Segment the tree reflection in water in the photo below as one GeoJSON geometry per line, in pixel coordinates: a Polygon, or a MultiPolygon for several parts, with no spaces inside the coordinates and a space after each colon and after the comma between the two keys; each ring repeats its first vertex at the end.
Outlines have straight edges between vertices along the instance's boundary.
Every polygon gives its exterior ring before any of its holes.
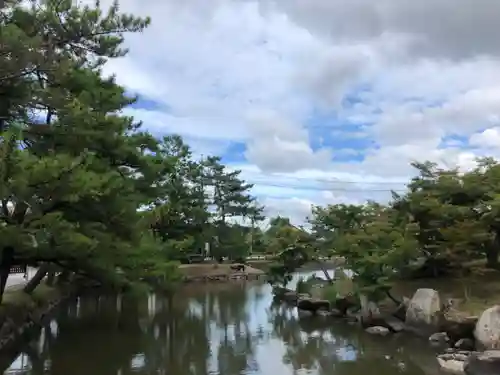
{"type": "MultiPolygon", "coordinates": [[[[279,305],[271,305],[272,298],[269,286],[256,283],[251,286],[243,284],[220,284],[185,287],[174,296],[151,296],[139,299],[123,296],[86,296],[70,302],[22,347],[23,355],[11,366],[9,374],[52,375],[153,375],[213,375],[260,374],[264,375],[306,373],[321,375],[363,375],[374,370],[385,375],[420,375],[425,373],[414,364],[422,362],[421,358],[413,359],[418,352],[411,351],[398,340],[371,337],[343,324],[336,324],[324,318],[298,318],[295,310],[279,305]]],[[[435,360],[430,355],[422,354],[422,358],[435,360]]]]}

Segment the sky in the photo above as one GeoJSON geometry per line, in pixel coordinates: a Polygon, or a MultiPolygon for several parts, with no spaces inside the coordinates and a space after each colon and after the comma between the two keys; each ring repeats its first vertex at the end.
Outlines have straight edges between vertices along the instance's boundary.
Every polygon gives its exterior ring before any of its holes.
{"type": "Polygon", "coordinates": [[[266,207],[266,214],[289,216],[295,224],[303,224],[312,204],[361,203],[369,199],[383,201],[390,199],[390,190],[404,191],[405,184],[415,173],[409,162],[431,160],[446,168],[472,168],[477,156],[498,156],[500,144],[500,46],[498,42],[500,5],[499,0],[229,0],[120,0],[120,11],[153,18],[151,26],[141,34],[127,35],[125,43],[131,51],[126,57],[110,61],[105,67],[105,74],[116,74],[117,81],[139,97],[139,101],[124,112],[143,122],[145,128],[158,136],[174,133],[181,134],[197,155],[220,155],[229,167],[241,170],[243,179],[255,184],[253,192],[266,207]]]}

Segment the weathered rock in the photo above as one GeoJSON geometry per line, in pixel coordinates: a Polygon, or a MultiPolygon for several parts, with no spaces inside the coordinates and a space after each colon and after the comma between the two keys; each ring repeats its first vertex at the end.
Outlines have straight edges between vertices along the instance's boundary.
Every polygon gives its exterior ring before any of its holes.
{"type": "Polygon", "coordinates": [[[397,333],[402,331],[405,330],[405,326],[404,322],[393,316],[384,316],[383,319],[385,321],[385,325],[383,326],[386,326],[393,332],[397,333]]]}
{"type": "Polygon", "coordinates": [[[438,331],[442,316],[441,309],[441,304],[439,294],[436,290],[424,288],[418,289],[411,300],[407,310],[405,322],[408,329],[420,335],[428,335],[438,331]]]}
{"type": "Polygon", "coordinates": [[[459,375],[464,374],[464,368],[465,362],[460,360],[454,359],[445,359],[441,357],[443,356],[439,356],[438,355],[437,360],[442,371],[450,374],[454,374],[459,375]]]}
{"type": "Polygon", "coordinates": [[[297,301],[299,296],[298,295],[297,293],[292,291],[287,291],[289,292],[285,292],[282,296],[282,299],[287,302],[292,302],[292,303],[297,301]]]}
{"type": "Polygon", "coordinates": [[[296,293],[292,290],[287,288],[276,286],[274,287],[273,288],[273,295],[279,298],[281,298],[287,293],[296,293]]]}
{"type": "Polygon", "coordinates": [[[464,368],[466,375],[496,375],[500,374],[500,350],[489,350],[484,352],[471,355],[465,363],[464,368]]]}
{"type": "Polygon", "coordinates": [[[359,323],[361,319],[359,310],[354,307],[350,307],[352,308],[348,308],[345,312],[345,315],[348,321],[350,322],[359,323]]]}
{"type": "Polygon", "coordinates": [[[373,302],[368,300],[368,298],[364,295],[360,295],[360,303],[361,307],[360,312],[361,323],[366,326],[375,325],[376,321],[381,319],[381,314],[379,309],[377,305],[373,302]]]}
{"type": "Polygon", "coordinates": [[[366,332],[374,335],[385,336],[389,334],[390,334],[390,330],[388,328],[380,326],[373,326],[371,327],[370,327],[365,330],[366,332]]]}
{"type": "Polygon", "coordinates": [[[340,318],[344,316],[342,313],[342,312],[335,308],[332,308],[331,311],[330,310],[332,316],[335,317],[340,318]]]}
{"type": "Polygon", "coordinates": [[[477,323],[475,328],[474,335],[476,339],[476,344],[479,349],[483,350],[496,349],[500,349],[500,305],[496,305],[484,311],[477,323]]]}
{"type": "Polygon", "coordinates": [[[441,325],[441,330],[447,333],[453,343],[460,339],[465,338],[474,339],[474,332],[478,319],[476,316],[472,316],[462,315],[457,312],[452,315],[448,314],[445,314],[442,320],[441,325]]]}
{"type": "Polygon", "coordinates": [[[406,312],[410,303],[410,299],[406,297],[403,297],[403,299],[401,303],[392,314],[393,316],[402,321],[405,321],[406,317],[406,312]]]}
{"type": "Polygon", "coordinates": [[[462,338],[455,342],[454,347],[458,350],[469,351],[473,351],[475,348],[475,341],[469,338],[462,338]]]}
{"type": "Polygon", "coordinates": [[[356,307],[357,303],[356,299],[352,296],[344,296],[346,297],[341,297],[336,299],[335,304],[335,308],[342,312],[343,315],[347,315],[347,310],[356,307]]]}
{"type": "Polygon", "coordinates": [[[330,302],[326,300],[318,300],[310,298],[308,299],[302,299],[298,300],[297,304],[297,308],[301,310],[309,311],[315,313],[319,310],[330,310],[330,302]]]}
{"type": "Polygon", "coordinates": [[[429,337],[429,341],[432,343],[437,344],[447,344],[445,343],[449,342],[449,338],[446,332],[438,332],[433,334],[429,337]]]}

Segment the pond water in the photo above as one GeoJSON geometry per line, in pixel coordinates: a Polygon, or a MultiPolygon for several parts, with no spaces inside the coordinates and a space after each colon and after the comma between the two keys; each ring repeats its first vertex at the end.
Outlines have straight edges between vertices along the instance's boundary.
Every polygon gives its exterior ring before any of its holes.
{"type": "Polygon", "coordinates": [[[70,301],[57,312],[47,324],[20,348],[20,352],[10,358],[0,358],[0,373],[8,374],[53,375],[237,375],[300,375],[304,374],[323,375],[429,375],[438,374],[435,357],[427,342],[403,336],[374,337],[353,326],[324,317],[298,317],[296,309],[272,304],[271,286],[261,282],[248,283],[192,285],[184,287],[173,297],[150,296],[139,300],[121,296],[86,296],[70,301]]]}

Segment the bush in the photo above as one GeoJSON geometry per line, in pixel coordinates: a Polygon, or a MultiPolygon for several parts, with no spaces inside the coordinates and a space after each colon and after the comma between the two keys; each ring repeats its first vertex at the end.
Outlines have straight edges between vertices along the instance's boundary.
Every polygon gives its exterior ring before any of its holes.
{"type": "Polygon", "coordinates": [[[306,294],[310,292],[312,286],[309,280],[305,280],[305,279],[301,277],[298,281],[296,287],[296,292],[302,294],[306,294]]]}
{"type": "Polygon", "coordinates": [[[328,285],[323,288],[323,297],[324,299],[330,301],[328,302],[334,303],[337,299],[339,295],[338,294],[337,288],[335,284],[331,284],[333,285],[328,285]]]}

